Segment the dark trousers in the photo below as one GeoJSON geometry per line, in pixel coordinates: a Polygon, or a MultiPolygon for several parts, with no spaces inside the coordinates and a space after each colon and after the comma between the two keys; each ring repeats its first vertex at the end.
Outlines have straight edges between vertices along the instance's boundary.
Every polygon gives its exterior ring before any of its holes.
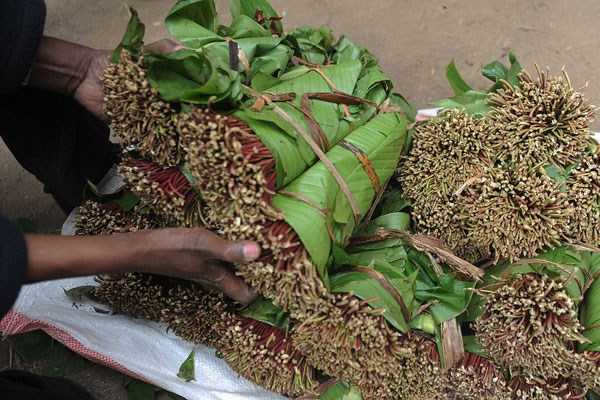
{"type": "Polygon", "coordinates": [[[52,378],[44,377],[21,371],[4,371],[0,373],[0,398],[3,400],[93,400],[93,397],[85,390],[76,384],[64,378],[52,378]]]}
{"type": "Polygon", "coordinates": [[[29,88],[24,88],[15,93],[0,97],[0,135],[19,163],[45,185],[45,191],[52,194],[64,211],[69,211],[81,203],[83,190],[87,178],[93,182],[98,182],[115,162],[118,147],[109,141],[109,129],[107,125],[93,116],[85,109],[72,99],[47,91],[29,88]]]}
{"type": "MultiPolygon", "coordinates": [[[[0,135],[19,163],[43,183],[47,192],[52,194],[61,208],[67,213],[82,202],[83,190],[87,179],[95,183],[103,177],[117,159],[118,147],[109,142],[109,128],[73,100],[47,91],[27,88],[10,95],[0,97],[0,135]]],[[[66,379],[42,377],[22,371],[0,371],[0,400],[85,400],[92,399],[89,393],[66,379]]]]}

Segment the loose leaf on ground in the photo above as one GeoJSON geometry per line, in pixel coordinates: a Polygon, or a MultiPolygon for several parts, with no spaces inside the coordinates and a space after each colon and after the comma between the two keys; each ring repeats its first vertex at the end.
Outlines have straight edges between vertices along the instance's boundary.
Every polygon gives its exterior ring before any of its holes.
{"type": "Polygon", "coordinates": [[[191,352],[186,359],[181,365],[177,374],[178,377],[185,380],[187,382],[194,380],[196,380],[195,375],[195,359],[194,361],[195,353],[195,349],[191,351],[191,352]]]}
{"type": "Polygon", "coordinates": [[[145,32],[145,27],[139,18],[137,12],[134,8],[130,7],[129,9],[131,16],[123,38],[112,54],[112,63],[119,63],[122,50],[125,50],[129,52],[134,60],[136,60],[142,55],[144,43],[143,39],[145,32]]]}
{"type": "Polygon", "coordinates": [[[6,340],[20,357],[28,363],[32,363],[41,359],[46,356],[52,351],[54,340],[42,330],[37,330],[20,334],[7,336],[6,340]]]}
{"type": "Polygon", "coordinates": [[[54,377],[60,377],[73,374],[89,368],[94,365],[94,363],[74,352],[58,342],[55,342],[52,351],[49,356],[49,359],[42,373],[44,375],[54,377]]]}
{"type": "Polygon", "coordinates": [[[155,386],[151,384],[138,380],[133,380],[128,384],[126,386],[128,400],[152,400],[156,398],[156,393],[161,390],[155,386]]]}

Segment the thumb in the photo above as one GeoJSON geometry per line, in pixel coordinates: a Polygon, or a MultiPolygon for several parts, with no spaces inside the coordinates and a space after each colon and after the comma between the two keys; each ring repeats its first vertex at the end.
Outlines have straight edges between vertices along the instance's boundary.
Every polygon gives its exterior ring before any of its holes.
{"type": "Polygon", "coordinates": [[[256,260],[260,256],[261,250],[259,245],[255,242],[243,240],[232,242],[212,234],[210,239],[205,237],[204,245],[209,257],[215,259],[232,263],[244,263],[256,260]]]}

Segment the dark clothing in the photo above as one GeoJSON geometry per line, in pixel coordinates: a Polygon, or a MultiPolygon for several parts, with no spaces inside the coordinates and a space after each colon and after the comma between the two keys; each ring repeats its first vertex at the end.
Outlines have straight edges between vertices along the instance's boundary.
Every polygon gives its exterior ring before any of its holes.
{"type": "Polygon", "coordinates": [[[20,287],[25,283],[25,267],[27,264],[27,255],[25,243],[22,232],[16,225],[5,218],[0,216],[0,316],[4,315],[10,308],[13,304],[20,291],[20,287]]]}
{"type": "Polygon", "coordinates": [[[22,371],[4,371],[0,373],[0,397],[4,400],[94,400],[90,393],[71,381],[63,378],[55,378],[45,377],[22,371]]]}
{"type": "MultiPolygon", "coordinates": [[[[53,195],[63,210],[68,211],[80,204],[86,179],[95,183],[101,179],[116,160],[115,146],[109,142],[109,128],[72,99],[47,91],[23,87],[30,71],[42,37],[46,10],[43,0],[0,0],[0,135],[19,163],[45,185],[45,190],[53,195]]],[[[66,379],[42,377],[22,371],[0,371],[0,398],[7,400],[92,400],[91,394],[66,379]]],[[[27,250],[23,234],[16,225],[0,216],[0,319],[12,307],[25,280],[27,264],[27,250]]]]}
{"type": "MultiPolygon", "coordinates": [[[[46,6],[42,0],[0,0],[0,135],[19,163],[45,185],[45,191],[52,194],[63,210],[67,212],[81,204],[83,190],[87,179],[94,183],[100,180],[116,161],[115,145],[109,143],[109,127],[93,116],[73,99],[43,90],[31,88],[20,88],[30,69],[42,36],[46,6]]],[[[0,319],[12,305],[23,281],[27,264],[23,235],[12,225],[3,219],[0,231],[0,319]]]]}
{"type": "MultiPolygon", "coordinates": [[[[9,103],[10,99],[4,95],[15,92],[19,89],[29,73],[42,36],[46,12],[44,0],[0,0],[0,94],[2,98],[2,103],[9,103]]],[[[0,318],[7,312],[14,302],[24,281],[27,262],[26,257],[26,249],[23,235],[17,227],[4,218],[0,218],[0,318]]],[[[4,107],[0,105],[0,135],[4,133],[4,107]]]]}
{"type": "Polygon", "coordinates": [[[39,45],[43,32],[46,10],[44,0],[0,0],[0,94],[12,93],[20,87],[28,75],[39,45]]]}
{"type": "Polygon", "coordinates": [[[13,94],[0,97],[0,135],[19,163],[45,185],[45,190],[53,195],[66,212],[81,204],[83,190],[87,178],[92,182],[98,182],[110,168],[116,160],[115,154],[116,146],[109,141],[109,129],[107,125],[93,116],[83,107],[72,99],[47,91],[30,88],[23,88],[13,94]]]}

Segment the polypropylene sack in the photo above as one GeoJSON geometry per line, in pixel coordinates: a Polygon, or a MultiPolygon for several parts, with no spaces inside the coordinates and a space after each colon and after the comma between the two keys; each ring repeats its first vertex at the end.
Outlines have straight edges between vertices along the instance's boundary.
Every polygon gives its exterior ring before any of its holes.
{"type": "Polygon", "coordinates": [[[216,357],[214,349],[182,340],[166,330],[164,325],[122,315],[105,314],[98,311],[107,309],[105,305],[86,300],[75,300],[64,295],[64,290],[83,285],[94,285],[93,276],[44,282],[24,286],[13,309],[0,323],[0,330],[5,334],[17,334],[41,328],[61,343],[90,360],[102,364],[180,395],[189,400],[239,400],[256,399],[267,400],[284,399],[284,397],[265,390],[241,377],[231,370],[223,360],[216,357]],[[187,382],[176,376],[180,366],[194,348],[196,381],[187,382]]]}

